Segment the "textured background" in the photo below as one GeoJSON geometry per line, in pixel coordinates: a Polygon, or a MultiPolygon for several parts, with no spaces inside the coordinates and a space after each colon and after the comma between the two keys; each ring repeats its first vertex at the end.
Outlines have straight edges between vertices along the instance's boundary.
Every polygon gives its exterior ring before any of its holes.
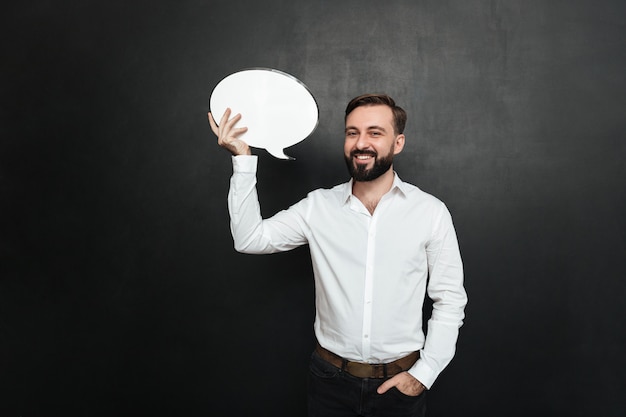
{"type": "Polygon", "coordinates": [[[233,251],[225,205],[231,158],[217,146],[206,121],[210,91],[227,74],[249,67],[272,67],[291,73],[309,86],[320,107],[320,126],[310,138],[286,150],[296,161],[281,161],[259,151],[259,190],[264,216],[291,205],[313,188],[330,186],[348,179],[342,158],[343,109],[350,98],[364,92],[388,92],[408,111],[407,146],[394,165],[401,178],[444,200],[453,214],[465,265],[469,303],[456,357],[429,392],[430,416],[623,416],[626,384],[626,176],[626,4],[622,1],[442,1],[388,0],[149,1],[35,0],[4,5],[1,22],[0,203],[0,414],[4,416],[84,415],[305,416],[307,362],[313,346],[313,283],[307,248],[269,256],[240,255],[233,251]]]}

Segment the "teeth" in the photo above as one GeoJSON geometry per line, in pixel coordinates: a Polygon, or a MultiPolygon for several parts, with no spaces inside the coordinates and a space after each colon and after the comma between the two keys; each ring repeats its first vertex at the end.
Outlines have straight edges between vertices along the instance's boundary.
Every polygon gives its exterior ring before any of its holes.
{"type": "Polygon", "coordinates": [[[362,160],[371,158],[371,156],[369,155],[357,155],[356,157],[357,159],[361,159],[362,160]]]}

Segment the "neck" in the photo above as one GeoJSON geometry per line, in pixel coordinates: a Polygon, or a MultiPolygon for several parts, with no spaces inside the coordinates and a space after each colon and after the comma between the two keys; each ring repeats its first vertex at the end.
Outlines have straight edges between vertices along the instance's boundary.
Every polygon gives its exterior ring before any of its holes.
{"type": "Polygon", "coordinates": [[[384,194],[386,194],[391,188],[393,183],[394,177],[393,167],[390,167],[390,169],[382,175],[374,180],[370,181],[353,181],[352,191],[353,195],[359,199],[365,206],[372,215],[378,203],[384,194]]]}

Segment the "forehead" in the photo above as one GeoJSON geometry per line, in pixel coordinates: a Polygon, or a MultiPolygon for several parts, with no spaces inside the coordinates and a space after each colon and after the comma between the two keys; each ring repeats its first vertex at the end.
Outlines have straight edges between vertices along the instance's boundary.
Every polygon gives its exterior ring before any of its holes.
{"type": "Polygon", "coordinates": [[[378,126],[386,128],[391,128],[393,125],[393,114],[391,108],[385,105],[367,105],[358,107],[349,114],[346,119],[346,127],[365,128],[372,126],[378,126]]]}

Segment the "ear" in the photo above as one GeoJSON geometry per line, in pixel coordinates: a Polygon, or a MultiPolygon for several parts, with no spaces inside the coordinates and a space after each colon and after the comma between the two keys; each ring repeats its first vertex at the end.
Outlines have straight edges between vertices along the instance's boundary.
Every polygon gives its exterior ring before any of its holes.
{"type": "Polygon", "coordinates": [[[405,142],[405,138],[404,134],[400,134],[395,138],[394,147],[394,155],[400,153],[403,149],[405,142]]]}

